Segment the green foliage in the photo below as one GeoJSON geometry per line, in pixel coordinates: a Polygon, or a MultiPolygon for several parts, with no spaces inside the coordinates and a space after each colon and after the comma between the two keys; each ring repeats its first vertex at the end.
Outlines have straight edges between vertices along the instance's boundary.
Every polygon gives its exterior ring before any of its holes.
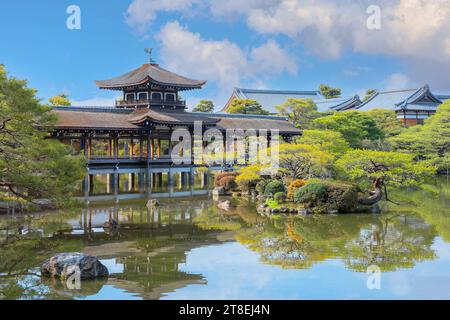
{"type": "Polygon", "coordinates": [[[395,136],[401,133],[404,129],[402,124],[397,117],[396,113],[392,110],[380,109],[373,109],[366,112],[367,115],[371,117],[384,132],[385,136],[389,137],[391,136],[395,136]]]}
{"type": "Polygon", "coordinates": [[[47,131],[54,123],[56,118],[49,108],[41,105],[35,95],[35,90],[27,88],[26,81],[18,80],[12,77],[8,78],[4,67],[0,65],[0,198],[5,198],[30,202],[37,199],[50,199],[54,205],[63,205],[73,193],[77,182],[81,180],[85,173],[84,158],[70,155],[70,148],[54,139],[48,139],[47,131]]]}
{"type": "Polygon", "coordinates": [[[298,203],[302,203],[304,204],[308,203],[310,204],[317,203],[323,199],[324,199],[327,191],[327,187],[325,183],[319,182],[313,182],[315,183],[310,183],[298,189],[294,193],[294,202],[298,203]]]}
{"type": "Polygon", "coordinates": [[[306,179],[314,177],[330,177],[333,159],[333,156],[314,145],[296,144],[281,144],[279,147],[279,174],[284,177],[289,177],[293,179],[306,179]]]}
{"type": "Polygon", "coordinates": [[[53,97],[49,98],[49,103],[53,106],[70,106],[71,104],[71,102],[66,94],[60,94],[53,97]]]}
{"type": "Polygon", "coordinates": [[[368,100],[375,94],[376,94],[377,91],[374,89],[368,89],[367,91],[366,89],[366,93],[365,96],[363,100],[364,102],[368,100]]]}
{"type": "Polygon", "coordinates": [[[274,200],[278,202],[279,203],[281,203],[285,201],[286,200],[286,196],[285,192],[278,192],[274,194],[274,200]]]}
{"type": "Polygon", "coordinates": [[[366,114],[352,109],[351,111],[341,112],[328,116],[319,118],[314,121],[314,127],[323,130],[330,130],[340,132],[352,148],[358,148],[362,146],[363,140],[377,140],[385,138],[382,130],[372,118],[366,114]]]}
{"type": "Polygon", "coordinates": [[[262,107],[257,101],[249,99],[234,99],[231,104],[227,109],[227,112],[231,114],[248,114],[267,115],[270,113],[262,108],[262,107]]]}
{"type": "Polygon", "coordinates": [[[277,193],[282,192],[282,193],[286,192],[286,190],[283,182],[279,180],[272,180],[266,185],[265,190],[265,194],[269,196],[272,196],[276,194],[277,193]]]}
{"type": "Polygon", "coordinates": [[[280,114],[289,118],[289,119],[294,125],[303,129],[307,129],[311,128],[313,120],[314,120],[320,117],[320,113],[317,111],[317,107],[312,99],[299,99],[289,98],[285,103],[281,105],[276,107],[280,114]]]}
{"type": "Polygon", "coordinates": [[[320,91],[323,96],[327,99],[337,98],[341,96],[341,89],[337,88],[330,87],[329,85],[321,84],[320,87],[320,91]]]}
{"type": "Polygon", "coordinates": [[[278,202],[278,201],[271,199],[267,199],[265,203],[270,207],[268,208],[275,209],[280,209],[281,207],[281,206],[278,202]]]}
{"type": "Polygon", "coordinates": [[[215,107],[213,101],[209,100],[200,100],[198,104],[192,111],[194,112],[198,112],[209,113],[213,112],[215,107]]]}
{"type": "Polygon", "coordinates": [[[261,180],[256,184],[255,188],[256,192],[260,195],[263,195],[265,191],[265,188],[267,184],[267,181],[265,180],[261,180]]]}
{"type": "Polygon", "coordinates": [[[261,177],[260,171],[262,166],[258,165],[250,165],[244,167],[239,170],[239,174],[236,179],[236,181],[239,187],[242,191],[247,191],[256,186],[259,181],[260,181],[261,177]]]}
{"type": "Polygon", "coordinates": [[[304,130],[302,137],[298,138],[297,143],[301,144],[312,145],[319,147],[323,151],[330,153],[337,156],[346,152],[350,147],[348,143],[340,132],[328,130],[304,130]]]}
{"type": "Polygon", "coordinates": [[[436,114],[425,120],[424,126],[416,126],[406,129],[399,135],[389,139],[390,143],[396,151],[410,153],[418,157],[416,158],[430,160],[440,170],[446,171],[450,166],[450,101],[448,100],[439,107],[436,114]]]}
{"type": "Polygon", "coordinates": [[[357,207],[358,201],[358,193],[359,189],[354,185],[343,182],[329,181],[323,181],[319,182],[313,182],[308,184],[301,188],[296,190],[294,194],[294,201],[305,205],[305,207],[310,208],[316,213],[327,213],[335,211],[343,213],[354,211],[357,207]]]}
{"type": "Polygon", "coordinates": [[[420,186],[426,178],[432,176],[436,170],[429,162],[421,161],[415,161],[413,155],[404,153],[361,150],[352,150],[343,155],[336,163],[336,167],[342,177],[346,179],[360,183],[362,185],[366,185],[378,178],[384,177],[384,181],[387,185],[395,187],[403,187],[420,186]],[[373,171],[374,163],[384,165],[383,171],[373,171]]]}

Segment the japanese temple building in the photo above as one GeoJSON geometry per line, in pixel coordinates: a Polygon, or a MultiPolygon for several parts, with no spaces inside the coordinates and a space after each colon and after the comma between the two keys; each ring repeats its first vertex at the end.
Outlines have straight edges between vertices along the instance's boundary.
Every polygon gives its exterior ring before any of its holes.
{"type": "Polygon", "coordinates": [[[442,95],[433,93],[428,85],[424,85],[423,87],[410,89],[405,89],[382,91],[376,91],[369,99],[363,100],[357,95],[350,97],[343,97],[330,99],[326,99],[321,95],[319,91],[304,91],[267,90],[235,88],[229,100],[222,111],[226,111],[234,99],[249,99],[254,100],[261,104],[263,108],[273,115],[278,113],[276,106],[283,104],[290,98],[301,99],[310,99],[314,101],[317,106],[319,112],[330,111],[328,110],[341,111],[355,110],[366,111],[374,109],[385,109],[394,111],[397,115],[398,119],[406,126],[410,126],[419,124],[423,124],[424,119],[435,113],[439,105],[443,103],[445,100],[450,99],[450,95],[442,95]]]}
{"type": "Polygon", "coordinates": [[[89,173],[82,186],[84,196],[115,197],[125,194],[128,198],[144,193],[156,196],[188,195],[205,193],[211,180],[208,178],[212,171],[222,169],[210,167],[206,172],[192,164],[175,165],[170,156],[173,146],[171,139],[172,132],[179,128],[187,129],[190,133],[194,133],[194,124],[201,123],[203,131],[213,128],[225,133],[228,129],[257,130],[267,130],[270,139],[270,129],[277,129],[282,138],[288,140],[292,137],[300,134],[300,130],[296,128],[283,117],[250,115],[237,115],[218,113],[194,113],[186,111],[186,103],[179,94],[187,90],[201,89],[207,82],[189,79],[166,70],[153,63],[148,63],[130,72],[106,81],[96,81],[97,86],[101,89],[122,91],[123,95],[114,107],[55,107],[53,111],[59,117],[51,136],[73,146],[74,151],[85,155],[89,173]]]}

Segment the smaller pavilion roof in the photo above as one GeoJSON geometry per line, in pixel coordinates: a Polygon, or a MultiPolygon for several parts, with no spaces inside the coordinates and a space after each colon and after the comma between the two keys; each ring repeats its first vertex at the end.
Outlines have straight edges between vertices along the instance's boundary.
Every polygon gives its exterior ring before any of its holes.
{"type": "Polygon", "coordinates": [[[180,90],[199,89],[207,82],[202,80],[193,80],[166,70],[155,64],[143,64],[142,66],[132,71],[108,80],[96,81],[97,86],[103,89],[121,90],[126,87],[141,86],[148,83],[163,86],[176,88],[180,90]]]}
{"type": "Polygon", "coordinates": [[[355,95],[355,96],[348,98],[349,97],[343,98],[338,98],[328,99],[316,100],[314,101],[318,108],[319,113],[320,112],[329,111],[327,110],[343,111],[347,110],[352,109],[362,104],[362,100],[361,102],[359,95],[355,95]]]}

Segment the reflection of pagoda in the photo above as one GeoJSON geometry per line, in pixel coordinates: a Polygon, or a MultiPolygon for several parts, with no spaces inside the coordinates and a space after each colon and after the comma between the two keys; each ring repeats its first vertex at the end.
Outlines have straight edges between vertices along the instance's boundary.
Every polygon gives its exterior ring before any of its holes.
{"type": "Polygon", "coordinates": [[[146,255],[123,256],[116,259],[116,263],[123,264],[123,272],[118,274],[111,274],[108,284],[124,289],[129,292],[139,294],[142,298],[150,300],[154,299],[158,299],[168,293],[193,284],[204,285],[206,282],[202,275],[188,273],[180,270],[179,265],[186,263],[186,253],[195,248],[208,244],[204,242],[197,243],[191,242],[192,243],[172,244],[150,253],[146,255]]]}

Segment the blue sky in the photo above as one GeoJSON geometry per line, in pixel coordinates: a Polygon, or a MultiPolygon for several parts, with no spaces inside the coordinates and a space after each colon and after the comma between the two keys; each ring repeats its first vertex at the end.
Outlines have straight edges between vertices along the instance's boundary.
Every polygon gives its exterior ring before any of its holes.
{"type": "Polygon", "coordinates": [[[29,80],[29,85],[37,89],[39,97],[44,99],[62,92],[67,93],[76,104],[111,104],[117,92],[98,90],[93,81],[105,79],[130,71],[148,60],[143,48],[154,47],[154,60],[173,71],[192,78],[209,80],[204,90],[184,94],[191,106],[201,98],[214,99],[217,107],[221,107],[235,87],[305,90],[315,90],[322,82],[342,88],[345,96],[360,93],[368,88],[387,89],[412,87],[429,83],[436,92],[450,92],[450,39],[448,35],[450,16],[450,0],[423,1],[419,0],[376,1],[288,0],[177,0],[157,1],[153,0],[93,1],[80,0],[64,1],[30,1],[3,1],[0,5],[0,63],[4,64],[11,75],[29,80]],[[81,8],[81,30],[70,30],[66,27],[67,7],[73,3],[81,8]],[[381,29],[369,30],[365,24],[370,15],[365,11],[371,2],[379,4],[381,29]]]}

